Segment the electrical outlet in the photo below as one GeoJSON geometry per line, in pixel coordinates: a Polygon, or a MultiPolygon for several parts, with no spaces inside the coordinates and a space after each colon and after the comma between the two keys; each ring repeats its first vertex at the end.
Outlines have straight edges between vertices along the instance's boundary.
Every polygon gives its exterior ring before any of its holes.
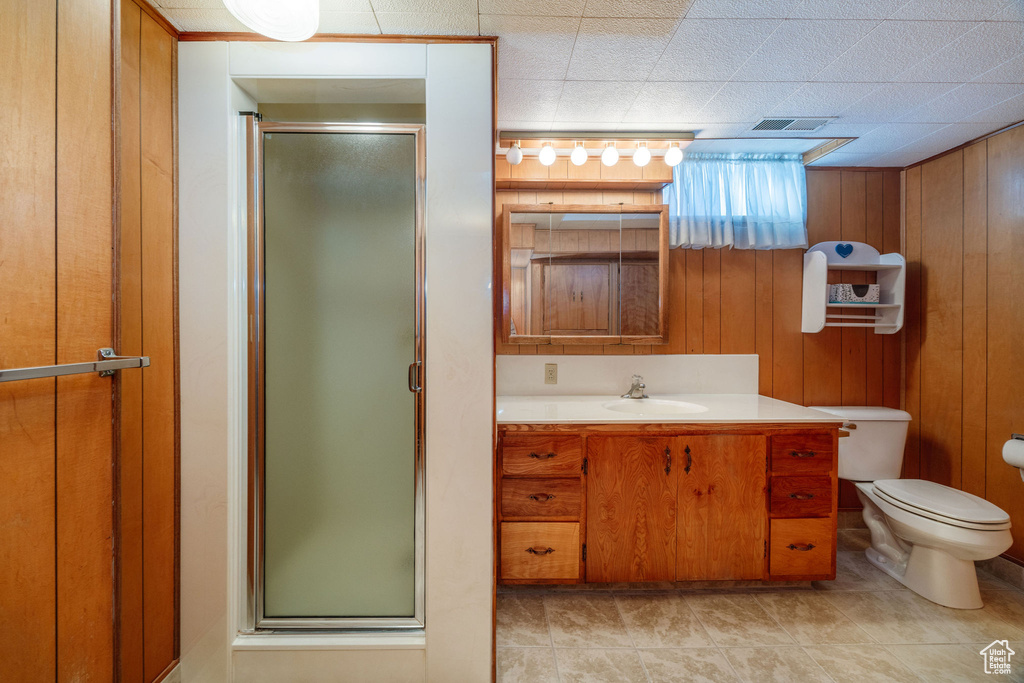
{"type": "Polygon", "coordinates": [[[551,363],[547,363],[544,367],[544,384],[557,384],[557,364],[551,363]]]}

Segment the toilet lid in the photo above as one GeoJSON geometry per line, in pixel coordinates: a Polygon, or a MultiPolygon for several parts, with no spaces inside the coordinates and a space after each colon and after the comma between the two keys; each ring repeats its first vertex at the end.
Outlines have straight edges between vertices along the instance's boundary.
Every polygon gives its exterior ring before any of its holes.
{"type": "Polygon", "coordinates": [[[977,524],[1004,524],[1010,520],[1008,514],[997,506],[981,498],[965,492],[932,482],[914,479],[894,479],[874,481],[874,487],[891,501],[905,507],[919,510],[946,518],[953,522],[971,522],[977,524]]]}

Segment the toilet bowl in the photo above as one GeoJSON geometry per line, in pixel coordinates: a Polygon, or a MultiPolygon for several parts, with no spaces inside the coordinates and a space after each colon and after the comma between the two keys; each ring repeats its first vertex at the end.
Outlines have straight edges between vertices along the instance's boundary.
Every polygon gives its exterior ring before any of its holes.
{"type": "Polygon", "coordinates": [[[1012,543],[1009,517],[1005,511],[977,496],[929,481],[899,478],[909,415],[903,411],[872,407],[813,407],[843,418],[851,436],[839,439],[839,477],[855,483],[858,497],[864,506],[863,517],[871,533],[871,546],[864,552],[869,562],[923,597],[944,606],[962,609],[982,608],[974,562],[992,558],[1007,550],[1012,543]]]}

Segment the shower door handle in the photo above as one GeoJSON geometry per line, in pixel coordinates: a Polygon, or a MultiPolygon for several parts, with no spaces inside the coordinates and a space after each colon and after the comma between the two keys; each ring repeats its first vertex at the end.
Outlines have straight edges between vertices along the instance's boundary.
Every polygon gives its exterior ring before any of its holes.
{"type": "Polygon", "coordinates": [[[416,361],[410,364],[408,378],[409,386],[409,390],[414,393],[418,393],[422,391],[422,387],[419,383],[419,369],[422,364],[422,361],[416,361]]]}

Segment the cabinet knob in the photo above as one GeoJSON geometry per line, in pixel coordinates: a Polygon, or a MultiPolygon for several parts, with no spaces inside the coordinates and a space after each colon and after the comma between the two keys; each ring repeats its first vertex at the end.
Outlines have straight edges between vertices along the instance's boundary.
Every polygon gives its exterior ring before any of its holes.
{"type": "Polygon", "coordinates": [[[534,501],[541,502],[546,502],[556,497],[552,494],[538,493],[529,495],[528,498],[534,501]]]}
{"type": "Polygon", "coordinates": [[[527,548],[525,552],[535,555],[547,555],[555,552],[553,548],[548,547],[547,549],[527,548]]]}
{"type": "Polygon", "coordinates": [[[539,459],[549,459],[557,456],[555,452],[550,452],[546,454],[539,454],[532,451],[529,455],[530,458],[539,459]]]}

